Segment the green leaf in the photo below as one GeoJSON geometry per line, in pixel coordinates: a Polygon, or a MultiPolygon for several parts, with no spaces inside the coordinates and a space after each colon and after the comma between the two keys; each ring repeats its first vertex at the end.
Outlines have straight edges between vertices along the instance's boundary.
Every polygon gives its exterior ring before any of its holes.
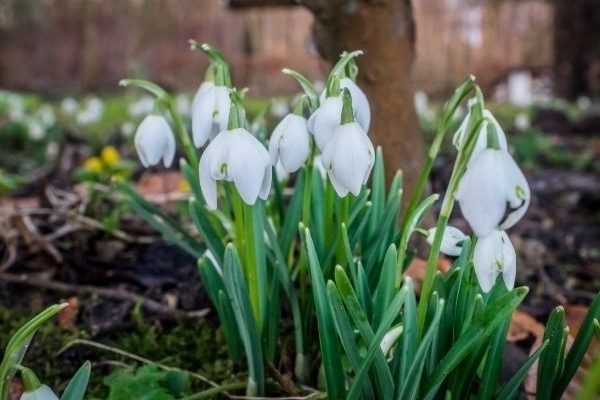
{"type": "Polygon", "coordinates": [[[83,400],[88,384],[91,372],[91,363],[87,360],[78,370],[69,382],[61,397],[61,400],[83,400]]]}
{"type": "Polygon", "coordinates": [[[308,229],[305,228],[303,237],[307,251],[313,288],[313,296],[318,324],[319,339],[322,357],[322,361],[325,373],[328,398],[336,400],[341,400],[345,399],[345,378],[339,354],[339,345],[333,333],[335,329],[334,323],[330,308],[323,276],[315,247],[308,229]]]}
{"type": "MultiPolygon", "coordinates": [[[[375,337],[373,330],[369,322],[368,317],[365,311],[361,306],[348,278],[345,272],[341,267],[337,266],[335,270],[335,282],[350,316],[364,341],[371,344],[375,337]]],[[[379,347],[377,345],[374,349],[376,376],[378,387],[391,396],[389,390],[393,390],[393,381],[390,369],[384,356],[379,347]]],[[[383,321],[379,326],[383,328],[383,321]]],[[[387,311],[391,311],[391,306],[387,311]]],[[[388,395],[384,398],[390,398],[388,395]]],[[[383,332],[383,336],[387,332],[383,332]]]]}
{"type": "Polygon", "coordinates": [[[378,284],[375,290],[374,301],[373,326],[377,327],[382,319],[384,313],[394,294],[395,286],[396,265],[397,257],[396,246],[392,243],[388,248],[384,258],[382,270],[378,284]]]}
{"type": "Polygon", "coordinates": [[[373,209],[371,213],[369,224],[368,233],[369,237],[373,236],[380,226],[385,206],[385,175],[382,150],[379,145],[376,150],[375,160],[371,180],[371,201],[373,209]]]}
{"type": "Polygon", "coordinates": [[[564,370],[560,378],[555,387],[555,392],[558,396],[562,395],[579,367],[590,345],[594,332],[594,320],[600,318],[600,294],[597,294],[590,306],[587,314],[577,336],[574,341],[568,353],[564,363],[564,370]]]}
{"type": "Polygon", "coordinates": [[[29,345],[34,335],[40,327],[62,310],[68,306],[64,303],[50,306],[23,325],[11,338],[6,346],[3,358],[0,364],[0,399],[6,400],[8,395],[8,388],[10,380],[14,374],[17,366],[21,363],[29,345]]]}
{"type": "Polygon", "coordinates": [[[548,344],[548,341],[545,341],[542,346],[536,350],[510,380],[503,386],[501,390],[496,397],[497,400],[507,400],[514,399],[518,391],[520,386],[527,376],[530,368],[545,350],[548,344]]]}
{"type": "MultiPolygon", "coordinates": [[[[338,289],[332,281],[328,281],[327,285],[327,289],[329,296],[329,301],[333,318],[338,335],[352,368],[355,372],[359,371],[363,362],[360,355],[360,351],[356,342],[354,330],[342,302],[338,289]]],[[[365,398],[374,398],[372,385],[368,377],[365,377],[361,389],[365,398]]]]}
{"type": "MultiPolygon", "coordinates": [[[[380,345],[383,338],[388,331],[400,312],[404,303],[407,291],[406,286],[403,286],[396,294],[389,306],[376,333],[369,342],[369,347],[360,370],[359,370],[349,391],[348,398],[350,400],[358,398],[362,382],[366,377],[372,362],[382,356],[380,345]]],[[[381,398],[388,399],[392,398],[394,391],[394,387],[390,371],[386,364],[386,371],[378,370],[376,362],[376,379],[379,383],[379,391],[381,398]],[[385,375],[381,372],[387,372],[385,375]]],[[[336,271],[336,279],[337,277],[337,269],[336,271]]]]}
{"type": "Polygon", "coordinates": [[[411,285],[408,289],[407,296],[404,308],[403,323],[404,328],[401,340],[402,342],[400,358],[400,369],[397,383],[399,388],[401,383],[406,382],[410,366],[412,365],[417,350],[418,344],[417,308],[415,295],[413,286],[411,285]]]}
{"type": "Polygon", "coordinates": [[[526,295],[529,290],[524,287],[519,287],[505,294],[491,304],[487,306],[481,316],[476,319],[475,323],[463,332],[440,362],[428,385],[429,390],[423,399],[433,399],[440,386],[451,372],[479,345],[482,340],[490,336],[498,326],[509,318],[512,313],[518,306],[526,295]]]}
{"type": "Polygon", "coordinates": [[[548,350],[541,355],[538,366],[537,380],[540,384],[536,393],[536,399],[544,400],[554,398],[555,394],[553,387],[559,378],[562,371],[564,351],[567,336],[564,307],[560,306],[552,311],[548,320],[544,334],[544,341],[548,340],[548,350]]]}
{"type": "Polygon", "coordinates": [[[408,373],[402,384],[401,389],[397,398],[400,399],[407,399],[411,400],[417,397],[425,363],[428,353],[436,336],[438,330],[441,317],[444,306],[444,299],[437,301],[437,306],[435,311],[435,315],[429,326],[426,334],[423,338],[418,348],[408,371],[408,373]]]}
{"type": "Polygon", "coordinates": [[[218,262],[219,265],[222,265],[223,256],[225,248],[223,242],[212,225],[207,214],[208,212],[198,200],[192,198],[189,202],[189,213],[195,226],[202,235],[208,247],[212,254],[218,262]]]}
{"type": "Polygon", "coordinates": [[[297,232],[298,226],[302,216],[304,187],[306,179],[306,169],[302,169],[299,175],[297,176],[293,194],[291,198],[283,221],[283,225],[279,233],[281,249],[283,254],[288,254],[290,247],[297,232]]]}
{"type": "Polygon", "coordinates": [[[262,348],[261,341],[249,298],[249,294],[244,275],[241,268],[240,261],[234,246],[230,243],[226,248],[223,274],[226,290],[232,302],[232,306],[240,336],[245,350],[249,372],[248,395],[263,395],[265,379],[262,348]]]}
{"type": "Polygon", "coordinates": [[[487,351],[486,361],[481,381],[481,387],[479,397],[481,400],[492,399],[496,391],[502,365],[507,333],[510,323],[508,319],[501,327],[497,329],[496,333],[491,341],[487,351]]]}

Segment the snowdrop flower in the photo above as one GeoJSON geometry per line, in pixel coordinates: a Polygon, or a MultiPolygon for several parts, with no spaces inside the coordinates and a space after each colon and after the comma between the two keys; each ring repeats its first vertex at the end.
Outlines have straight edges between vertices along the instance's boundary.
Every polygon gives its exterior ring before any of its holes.
{"type": "Polygon", "coordinates": [[[42,105],[37,112],[38,117],[43,124],[47,126],[51,126],[52,125],[56,122],[56,118],[53,109],[48,105],[42,105]]]}
{"type": "Polygon", "coordinates": [[[283,117],[285,115],[290,111],[288,103],[283,99],[273,99],[271,102],[271,113],[274,117],[279,118],[283,117]]]}
{"type": "Polygon", "coordinates": [[[62,111],[66,114],[72,114],[76,112],[78,107],[78,101],[71,97],[66,97],[61,103],[61,107],[62,111]]]}
{"type": "Polygon", "coordinates": [[[303,166],[310,153],[310,140],[307,126],[307,122],[305,118],[296,114],[288,114],[275,128],[269,142],[269,150],[272,164],[276,165],[279,159],[284,169],[289,173],[293,173],[303,166]]]}
{"type": "Polygon", "coordinates": [[[144,167],[153,166],[159,163],[161,159],[165,167],[169,167],[172,163],[175,155],[176,144],[174,135],[168,123],[161,115],[149,114],[141,123],[137,129],[134,140],[135,146],[139,157],[144,167]]]}
{"type": "Polygon", "coordinates": [[[403,325],[399,325],[390,329],[384,336],[380,343],[380,347],[382,352],[385,357],[396,342],[402,333],[403,329],[403,325]]]}
{"type": "Polygon", "coordinates": [[[259,197],[265,201],[270,191],[272,174],[271,160],[268,152],[258,139],[246,130],[242,128],[222,131],[210,142],[201,157],[199,167],[200,182],[202,193],[209,209],[217,209],[217,181],[221,180],[234,183],[243,201],[249,205],[253,205],[259,197]]]}
{"type": "Polygon", "coordinates": [[[308,119],[308,128],[313,135],[317,146],[322,151],[324,151],[326,144],[332,139],[334,131],[340,124],[343,102],[341,97],[327,97],[308,119]]]}
{"type": "Polygon", "coordinates": [[[21,395],[20,400],[58,400],[57,395],[46,385],[41,385],[36,389],[32,391],[26,391],[21,395]]]}
{"type": "Polygon", "coordinates": [[[197,147],[203,146],[209,139],[213,139],[218,133],[227,129],[231,105],[230,94],[230,90],[227,86],[216,85],[210,81],[205,81],[200,86],[193,100],[192,107],[192,129],[194,145],[197,147]]]}
{"type": "Polygon", "coordinates": [[[489,235],[494,229],[508,229],[521,219],[528,208],[530,201],[530,188],[522,172],[508,152],[501,150],[488,148],[484,150],[472,160],[460,182],[456,194],[462,213],[477,236],[482,237],[489,235]]]}
{"type": "Polygon", "coordinates": [[[77,122],[81,125],[85,125],[97,122],[102,116],[104,108],[103,102],[96,97],[92,97],[86,104],[86,108],[77,115],[77,122]]]}
{"type": "Polygon", "coordinates": [[[135,102],[131,103],[128,108],[129,114],[134,117],[137,117],[151,113],[154,108],[154,104],[155,104],[154,100],[151,96],[145,95],[135,102]]]}
{"type": "Polygon", "coordinates": [[[475,272],[480,285],[483,291],[487,293],[492,289],[499,274],[502,274],[503,280],[508,290],[512,290],[514,286],[516,273],[516,254],[513,246],[506,232],[498,230],[493,230],[489,235],[479,238],[474,249],[473,259],[475,272]]]}
{"type": "MultiPolygon", "coordinates": [[[[459,256],[462,250],[462,242],[468,238],[464,233],[457,228],[451,226],[447,226],[444,231],[440,250],[443,253],[450,256],[459,256]]],[[[431,246],[433,243],[436,231],[435,227],[428,230],[426,240],[431,246]]]]}
{"type": "Polygon", "coordinates": [[[334,130],[332,139],[329,141],[322,154],[322,161],[335,190],[340,197],[345,197],[349,192],[356,196],[359,194],[362,187],[367,181],[374,163],[374,149],[372,143],[363,129],[357,122],[351,122],[339,126],[334,130]]]}
{"type": "MultiPolygon", "coordinates": [[[[501,150],[507,151],[508,148],[506,136],[503,130],[498,122],[489,110],[483,110],[483,116],[485,119],[480,125],[476,144],[469,160],[469,164],[473,162],[482,151],[488,147],[489,134],[495,134],[497,139],[497,144],[501,150]]],[[[466,141],[469,133],[468,128],[471,113],[471,109],[469,111],[453,137],[453,144],[458,149],[462,148],[466,141]]]]}
{"type": "MultiPolygon", "coordinates": [[[[318,144],[319,148],[322,150],[326,141],[331,137],[332,129],[339,125],[342,108],[341,96],[326,97],[326,89],[320,94],[320,102],[322,106],[313,113],[315,117],[311,125],[309,124],[312,132],[317,140],[323,144],[323,147],[318,144]],[[331,100],[329,99],[339,99],[340,100],[331,100]],[[323,108],[321,112],[318,111],[323,108]]],[[[341,90],[348,89],[352,99],[352,105],[356,119],[366,133],[369,131],[371,115],[370,108],[366,95],[352,79],[348,78],[342,78],[339,82],[341,90]]]]}
{"type": "Polygon", "coordinates": [[[525,113],[520,113],[515,117],[514,122],[515,126],[520,130],[525,130],[529,128],[530,126],[530,121],[529,116],[525,113]]]}

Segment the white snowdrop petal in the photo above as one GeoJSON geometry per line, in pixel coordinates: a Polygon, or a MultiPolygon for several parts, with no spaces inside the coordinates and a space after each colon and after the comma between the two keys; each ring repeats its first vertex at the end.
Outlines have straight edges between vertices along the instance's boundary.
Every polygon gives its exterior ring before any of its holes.
{"type": "Polygon", "coordinates": [[[340,87],[348,89],[351,95],[353,108],[357,121],[361,126],[365,132],[369,132],[371,117],[371,113],[368,100],[365,94],[355,82],[348,78],[345,78],[340,81],[340,87]]]}
{"type": "Polygon", "coordinates": [[[341,124],[341,115],[343,104],[341,97],[330,97],[325,99],[325,100],[318,109],[314,112],[309,121],[309,127],[318,147],[322,152],[328,142],[332,138],[335,128],[341,124]]]}
{"type": "Polygon", "coordinates": [[[213,210],[217,208],[217,186],[216,181],[211,175],[211,153],[208,148],[207,148],[201,157],[199,165],[199,175],[201,191],[203,196],[206,203],[207,208],[213,210]]]}
{"type": "MultiPolygon", "coordinates": [[[[462,250],[462,242],[468,238],[464,233],[457,228],[452,226],[447,226],[444,232],[440,249],[442,253],[451,256],[459,256],[462,250]]],[[[427,241],[432,246],[436,231],[435,227],[428,230],[427,241]]]]}
{"type": "Polygon", "coordinates": [[[192,130],[194,145],[197,147],[201,147],[207,142],[211,135],[213,122],[213,116],[216,104],[216,93],[214,84],[208,81],[201,84],[194,98],[192,106],[192,130]]]}
{"type": "Polygon", "coordinates": [[[478,238],[473,255],[473,259],[474,267],[478,281],[482,290],[486,293],[490,291],[494,285],[500,270],[498,263],[501,256],[502,243],[499,231],[493,231],[487,236],[478,238]]]}
{"type": "Polygon", "coordinates": [[[456,195],[463,215],[477,236],[487,236],[492,230],[496,228],[503,218],[506,208],[505,187],[503,173],[498,164],[498,155],[501,151],[490,149],[483,150],[468,168],[461,180],[456,195]]]}
{"type": "Polygon", "coordinates": [[[365,174],[368,170],[371,159],[369,149],[364,140],[366,136],[358,123],[349,123],[340,126],[334,132],[336,143],[336,150],[332,162],[332,172],[335,176],[337,181],[356,196],[360,193],[365,174]]]}
{"type": "Polygon", "coordinates": [[[267,151],[257,139],[244,129],[237,129],[223,133],[237,136],[232,140],[228,158],[229,175],[236,187],[243,201],[250,205],[254,204],[263,185],[267,165],[270,165],[270,159],[267,151]]]}
{"type": "Polygon", "coordinates": [[[282,139],[284,132],[287,132],[290,120],[289,120],[289,115],[279,122],[279,123],[274,129],[269,141],[269,152],[272,164],[275,166],[279,159],[280,147],[280,143],[282,139]]]}
{"type": "Polygon", "coordinates": [[[228,125],[231,105],[230,92],[229,88],[222,86],[216,86],[215,89],[216,98],[214,119],[217,126],[216,125],[217,132],[213,131],[213,135],[216,136],[216,134],[222,131],[227,129],[228,125]]]}
{"type": "Polygon", "coordinates": [[[310,153],[310,140],[307,128],[307,123],[305,119],[297,115],[291,114],[288,117],[287,131],[283,135],[279,143],[279,153],[281,161],[286,171],[291,173],[296,171],[303,166],[310,153]]]}
{"type": "Polygon", "coordinates": [[[166,127],[169,133],[165,139],[165,144],[166,144],[163,155],[163,164],[166,168],[170,167],[174,159],[176,151],[176,143],[174,135],[168,123],[166,127]]]}
{"type": "Polygon", "coordinates": [[[502,272],[503,280],[508,290],[512,290],[514,287],[516,276],[516,253],[514,248],[506,232],[502,231],[501,233],[502,249],[502,272]]]}
{"type": "MultiPolygon", "coordinates": [[[[170,149],[170,141],[175,139],[168,123],[163,117],[156,115],[147,115],[137,128],[134,140],[136,150],[144,167],[153,166],[157,164],[170,149]]],[[[173,143],[173,153],[175,147],[173,143]]]]}
{"type": "Polygon", "coordinates": [[[505,181],[506,199],[508,206],[504,219],[499,227],[504,230],[514,226],[524,215],[529,207],[531,195],[530,188],[524,175],[512,157],[507,152],[503,152],[499,157],[500,163],[500,167],[506,172],[504,173],[505,181]]]}
{"type": "Polygon", "coordinates": [[[272,167],[270,164],[265,167],[265,171],[261,187],[259,194],[259,197],[263,200],[267,200],[268,197],[270,193],[272,182],[272,167]]]}
{"type": "Polygon", "coordinates": [[[385,356],[396,342],[402,333],[403,329],[403,325],[399,325],[394,327],[387,332],[380,343],[380,347],[382,352],[385,356]]]}
{"type": "Polygon", "coordinates": [[[336,177],[332,172],[331,170],[328,170],[327,173],[330,180],[334,189],[339,197],[343,198],[348,195],[348,189],[338,181],[336,177]]]}
{"type": "Polygon", "coordinates": [[[43,385],[33,391],[25,392],[21,395],[20,400],[58,400],[57,396],[47,385],[43,385]]]}
{"type": "Polygon", "coordinates": [[[499,146],[501,150],[508,151],[508,147],[506,135],[499,123],[493,115],[489,110],[485,109],[483,112],[483,116],[489,120],[488,130],[491,126],[494,128],[496,133],[499,146]]]}

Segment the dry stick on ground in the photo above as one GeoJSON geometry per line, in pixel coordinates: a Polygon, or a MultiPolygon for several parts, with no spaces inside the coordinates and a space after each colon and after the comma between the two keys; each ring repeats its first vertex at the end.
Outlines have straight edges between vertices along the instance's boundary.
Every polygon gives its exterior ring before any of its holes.
{"type": "Polygon", "coordinates": [[[26,285],[67,293],[86,294],[95,295],[107,298],[138,303],[147,310],[158,314],[169,319],[199,319],[204,317],[211,311],[207,308],[189,312],[171,308],[159,302],[134,293],[129,292],[123,289],[102,288],[88,285],[75,285],[39,278],[26,274],[16,274],[0,272],[0,281],[26,285]]]}

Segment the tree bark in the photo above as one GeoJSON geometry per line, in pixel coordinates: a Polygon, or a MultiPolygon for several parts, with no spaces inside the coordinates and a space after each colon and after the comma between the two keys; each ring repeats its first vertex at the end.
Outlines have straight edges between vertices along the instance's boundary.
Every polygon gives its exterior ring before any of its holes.
{"type": "Polygon", "coordinates": [[[412,76],[412,69],[415,56],[415,27],[410,0],[348,0],[312,1],[306,0],[305,4],[312,10],[315,16],[314,32],[318,49],[323,57],[332,62],[336,62],[342,51],[360,49],[365,51],[365,55],[356,59],[360,69],[358,83],[368,96],[372,111],[371,135],[376,145],[380,145],[383,149],[386,166],[387,181],[391,180],[398,169],[403,169],[405,195],[409,195],[418,175],[424,156],[423,141],[413,103],[414,95],[412,76]]]}
{"type": "Polygon", "coordinates": [[[557,93],[562,96],[573,99],[581,95],[594,96],[600,95],[600,48],[597,44],[600,40],[600,7],[597,0],[573,0],[569,1],[555,0],[554,5],[554,71],[557,93]]]}

